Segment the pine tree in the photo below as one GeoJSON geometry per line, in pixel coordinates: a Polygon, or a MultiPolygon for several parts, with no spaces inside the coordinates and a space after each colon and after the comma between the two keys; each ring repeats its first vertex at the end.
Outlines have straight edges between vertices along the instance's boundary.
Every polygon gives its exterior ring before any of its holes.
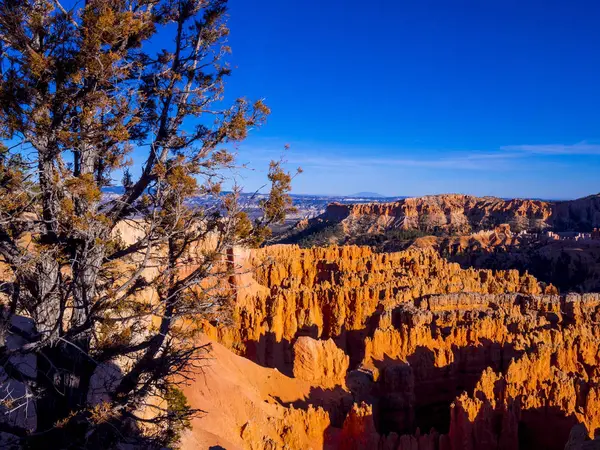
{"type": "Polygon", "coordinates": [[[270,165],[271,196],[261,203],[264,215],[251,221],[238,204],[239,189],[229,194],[220,193],[225,173],[237,165],[230,146],[244,139],[249,129],[263,123],[270,110],[260,101],[237,100],[225,107],[223,82],[229,75],[225,0],[86,0],[69,11],[56,0],[1,0],[0,5],[0,131],[3,142],[0,152],[0,257],[2,268],[2,308],[0,316],[1,406],[8,416],[35,409],[36,424],[0,420],[0,428],[17,446],[35,448],[99,448],[111,448],[126,442],[147,447],[172,445],[195,411],[188,407],[177,386],[206,354],[195,338],[200,320],[226,320],[229,289],[223,287],[230,269],[223,265],[224,256],[233,245],[258,244],[268,236],[268,224],[281,220],[292,205],[288,193],[292,177],[277,162],[270,165]],[[102,190],[122,176],[125,191],[106,200],[102,190]],[[135,178],[129,168],[133,154],[142,172],[135,178]],[[22,361],[33,363],[35,370],[23,370],[22,361]],[[213,200],[191,205],[191,197],[213,200]]]}

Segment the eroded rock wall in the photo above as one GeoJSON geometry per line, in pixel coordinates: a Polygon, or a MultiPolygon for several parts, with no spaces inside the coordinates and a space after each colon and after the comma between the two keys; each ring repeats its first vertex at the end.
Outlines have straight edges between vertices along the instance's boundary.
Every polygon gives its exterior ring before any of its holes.
{"type": "Polygon", "coordinates": [[[272,408],[262,420],[251,419],[248,412],[240,412],[236,425],[227,427],[242,448],[298,448],[351,449],[366,448],[426,450],[562,448],[592,444],[593,433],[600,427],[600,294],[560,294],[529,275],[516,272],[465,269],[441,259],[435,251],[415,250],[381,255],[359,247],[337,247],[303,250],[293,246],[279,246],[238,254],[237,297],[233,324],[225,328],[206,324],[207,334],[246,358],[239,358],[258,370],[271,371],[261,366],[277,368],[278,384],[290,387],[285,396],[267,390],[253,400],[261,408],[272,408]],[[586,436],[581,436],[575,425],[585,426],[586,436]]]}
{"type": "Polygon", "coordinates": [[[550,289],[527,274],[520,274],[516,271],[464,270],[457,264],[449,263],[432,250],[420,250],[392,253],[375,253],[368,248],[355,246],[303,249],[293,246],[279,245],[243,254],[237,262],[242,273],[237,283],[238,289],[237,301],[234,308],[234,326],[223,329],[209,329],[208,333],[239,353],[263,365],[275,367],[291,375],[293,341],[299,336],[308,336],[318,339],[334,339],[337,345],[349,354],[352,366],[360,361],[364,338],[377,322],[381,314],[403,303],[432,294],[468,292],[491,294],[514,292],[537,294],[550,289]]]}
{"type": "Polygon", "coordinates": [[[395,230],[419,230],[423,232],[447,234],[463,234],[484,230],[489,230],[501,224],[509,224],[516,230],[541,230],[549,227],[557,231],[570,231],[589,232],[596,227],[600,227],[600,194],[574,200],[557,202],[523,199],[504,199],[493,197],[479,197],[457,194],[443,194],[411,198],[385,203],[380,202],[351,204],[331,203],[322,215],[299,223],[292,232],[282,238],[282,242],[293,243],[313,236],[327,228],[334,229],[339,242],[349,243],[368,242],[368,237],[379,235],[395,230]]]}

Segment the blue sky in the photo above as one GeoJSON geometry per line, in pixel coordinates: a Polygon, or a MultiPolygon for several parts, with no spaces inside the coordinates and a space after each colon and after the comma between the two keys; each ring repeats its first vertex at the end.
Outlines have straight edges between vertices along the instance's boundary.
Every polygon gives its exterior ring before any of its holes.
{"type": "Polygon", "coordinates": [[[486,195],[555,198],[572,198],[599,192],[600,131],[600,1],[542,1],[480,0],[476,1],[380,0],[230,0],[231,62],[236,69],[228,82],[228,95],[264,98],[273,111],[266,125],[253,133],[239,148],[239,156],[255,170],[240,172],[241,182],[251,190],[263,185],[267,160],[278,156],[285,143],[292,144],[287,156],[290,166],[301,165],[305,172],[294,181],[295,193],[349,194],[366,190],[389,195],[417,195],[447,192],[459,192],[486,195]]]}

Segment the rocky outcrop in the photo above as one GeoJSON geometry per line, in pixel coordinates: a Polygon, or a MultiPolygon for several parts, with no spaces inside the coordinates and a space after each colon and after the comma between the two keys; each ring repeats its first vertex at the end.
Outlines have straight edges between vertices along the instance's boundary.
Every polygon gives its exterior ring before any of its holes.
{"type": "Polygon", "coordinates": [[[583,424],[587,430],[597,430],[600,426],[600,365],[598,315],[599,295],[571,296],[553,299],[554,323],[546,327],[538,326],[522,337],[530,349],[517,358],[512,359],[505,370],[498,371],[488,367],[482,374],[472,393],[462,393],[452,405],[450,437],[453,448],[494,449],[542,448],[551,449],[563,449],[574,425],[583,424]],[[466,442],[470,443],[468,447],[463,447],[466,442]]]}
{"type": "Polygon", "coordinates": [[[339,347],[347,353],[354,364],[361,361],[365,335],[372,329],[381,314],[409,301],[433,294],[468,292],[489,294],[511,292],[538,294],[552,288],[537,282],[532,276],[514,271],[466,270],[441,258],[435,251],[419,250],[385,254],[372,252],[369,248],[356,246],[303,249],[293,246],[279,245],[243,254],[237,263],[244,274],[238,282],[238,296],[234,309],[234,326],[225,328],[207,327],[207,333],[239,353],[265,366],[277,368],[287,374],[292,374],[292,344],[298,336],[309,336],[316,339],[333,339],[339,347]],[[250,266],[254,275],[249,280],[250,266]]]}
{"type": "Polygon", "coordinates": [[[335,344],[332,339],[326,340],[318,340],[305,336],[301,336],[296,341],[293,347],[294,356],[293,363],[293,372],[294,378],[301,379],[326,388],[332,388],[338,385],[345,386],[346,373],[349,365],[349,357],[340,349],[335,344]]]}
{"type": "Polygon", "coordinates": [[[375,235],[395,230],[418,230],[429,233],[465,234],[482,230],[488,230],[502,224],[509,224],[516,230],[538,230],[551,227],[556,231],[590,231],[595,227],[600,227],[600,194],[571,201],[556,202],[526,199],[515,199],[507,200],[494,197],[479,197],[457,194],[443,194],[422,197],[410,198],[388,203],[340,204],[342,203],[331,203],[323,214],[299,225],[295,232],[285,237],[284,242],[296,242],[326,228],[337,226],[336,232],[342,235],[339,240],[344,243],[368,242],[365,236],[375,235]]]}
{"type": "Polygon", "coordinates": [[[574,426],[571,430],[567,444],[565,447],[565,450],[600,450],[600,437],[597,437],[593,440],[589,438],[589,432],[583,424],[579,424],[574,426]]]}
{"type": "MultiPolygon", "coordinates": [[[[282,405],[309,397],[311,387],[309,383],[284,376],[276,370],[261,367],[250,361],[234,354],[217,343],[211,342],[211,356],[204,365],[196,370],[195,381],[184,390],[189,403],[204,412],[192,420],[192,430],[184,435],[181,445],[183,449],[225,448],[229,450],[240,449],[254,450],[291,448],[296,449],[323,449],[325,434],[330,425],[329,414],[322,409],[310,406],[302,409],[282,405]]],[[[203,343],[209,343],[203,337],[203,343]]]]}
{"type": "Polygon", "coordinates": [[[600,227],[600,193],[575,200],[558,202],[553,205],[552,226],[558,230],[566,230],[589,231],[595,227],[600,227]]]}
{"type": "Polygon", "coordinates": [[[587,448],[600,424],[600,294],[562,294],[523,272],[464,269],[443,259],[432,249],[415,249],[394,253],[376,253],[361,247],[335,247],[304,250],[294,246],[276,246],[249,252],[238,252],[236,262],[241,270],[234,280],[237,292],[233,325],[206,324],[207,333],[240,355],[233,358],[245,367],[234,370],[259,391],[247,405],[241,381],[227,376],[216,377],[207,387],[190,386],[192,406],[201,408],[209,393],[228,392],[233,399],[218,404],[216,422],[195,422],[207,432],[214,429],[217,436],[236,436],[225,448],[284,448],[425,450],[494,449],[510,450],[536,448],[587,448]],[[206,390],[203,398],[193,398],[198,390],[206,390]],[[584,426],[587,434],[581,437],[578,423],[584,426]]]}
{"type": "MultiPolygon", "coordinates": [[[[495,229],[461,236],[429,236],[417,238],[411,243],[404,243],[404,247],[426,249],[433,249],[446,258],[459,264],[463,267],[504,269],[516,269],[529,272],[541,281],[551,283],[562,291],[591,292],[600,292],[600,240],[549,240],[528,235],[521,235],[512,232],[507,225],[495,229]]],[[[389,251],[402,244],[396,241],[388,241],[381,247],[389,251]]]]}
{"type": "Polygon", "coordinates": [[[514,224],[524,228],[532,228],[547,224],[553,213],[553,204],[549,202],[523,199],[505,200],[492,197],[481,198],[457,194],[439,195],[411,198],[389,203],[345,204],[333,203],[329,205],[324,213],[303,226],[305,236],[312,230],[341,223],[347,233],[362,234],[372,234],[394,229],[416,229],[428,232],[444,230],[455,233],[465,233],[474,230],[488,229],[504,223],[514,224]]]}
{"type": "Polygon", "coordinates": [[[372,408],[370,405],[363,403],[359,405],[355,403],[350,410],[344,422],[342,430],[339,438],[339,448],[346,450],[357,450],[369,448],[377,448],[381,438],[377,432],[374,424],[372,408]]]}

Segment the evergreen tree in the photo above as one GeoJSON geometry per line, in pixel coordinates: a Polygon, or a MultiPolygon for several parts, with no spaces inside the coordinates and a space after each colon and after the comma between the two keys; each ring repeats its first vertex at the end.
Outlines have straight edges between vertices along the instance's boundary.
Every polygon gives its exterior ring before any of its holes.
{"type": "Polygon", "coordinates": [[[226,149],[245,138],[249,128],[262,124],[270,110],[260,101],[236,100],[230,105],[224,104],[224,80],[229,75],[225,0],[86,0],[69,10],[57,0],[1,0],[0,5],[0,131],[3,142],[0,152],[0,257],[2,268],[2,309],[0,317],[0,359],[3,369],[1,406],[8,415],[34,410],[38,423],[27,427],[21,422],[0,421],[0,430],[14,437],[14,445],[37,448],[112,448],[125,442],[147,447],[172,445],[193,414],[177,387],[206,353],[195,340],[199,319],[226,320],[228,268],[222,264],[228,249],[237,244],[258,244],[268,236],[268,224],[281,220],[292,204],[288,194],[292,177],[276,161],[270,166],[271,196],[261,203],[264,215],[251,221],[239,206],[237,189],[230,195],[219,194],[226,170],[236,167],[234,155],[226,149]],[[122,176],[125,191],[105,201],[103,189],[122,176]],[[133,151],[143,168],[136,178],[128,169],[133,151]],[[214,201],[190,207],[189,198],[201,196],[214,201]],[[33,373],[20,366],[21,361],[35,361],[33,373]],[[10,383],[23,387],[23,392],[12,390],[10,383]]]}

